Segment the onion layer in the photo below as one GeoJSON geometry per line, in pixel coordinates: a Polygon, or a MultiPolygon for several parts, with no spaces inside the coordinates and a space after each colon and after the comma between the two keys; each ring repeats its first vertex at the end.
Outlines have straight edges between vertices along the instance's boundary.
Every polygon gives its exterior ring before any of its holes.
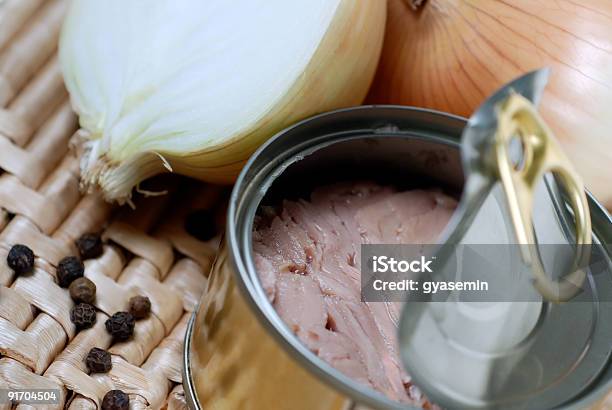
{"type": "Polygon", "coordinates": [[[568,0],[509,0],[491,1],[469,0],[428,0],[417,14],[401,0],[390,0],[385,42],[381,62],[368,101],[372,103],[389,103],[422,106],[467,116],[491,93],[506,82],[525,72],[545,66],[552,66],[552,76],[541,105],[543,115],[584,178],[587,185],[608,208],[612,207],[612,120],[610,108],[612,104],[612,2],[605,0],[580,1],[568,0]]]}
{"type": "Polygon", "coordinates": [[[157,1],[127,0],[73,0],[60,41],[60,61],[73,106],[79,115],[81,126],[87,139],[81,163],[83,187],[88,190],[100,189],[107,200],[128,201],[133,187],[141,181],[158,173],[171,171],[214,182],[232,182],[247,158],[259,145],[276,132],[294,122],[315,113],[360,103],[367,92],[381,51],[386,15],[386,2],[381,0],[209,0],[157,1]]]}

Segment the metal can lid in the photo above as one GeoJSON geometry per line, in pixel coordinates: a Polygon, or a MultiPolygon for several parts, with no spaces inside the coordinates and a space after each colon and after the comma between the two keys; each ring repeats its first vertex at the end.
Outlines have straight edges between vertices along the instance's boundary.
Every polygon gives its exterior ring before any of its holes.
{"type": "Polygon", "coordinates": [[[457,217],[442,246],[452,246],[468,238],[476,243],[482,231],[491,229],[491,212],[503,215],[493,225],[502,228],[509,227],[517,243],[527,245],[521,256],[522,261],[533,272],[533,285],[543,297],[537,301],[501,301],[486,305],[460,298],[448,299],[441,304],[434,300],[407,302],[400,325],[400,342],[404,363],[414,380],[434,402],[449,408],[510,408],[533,409],[553,408],[570,402],[590,388],[609,363],[612,352],[612,305],[611,256],[592,233],[587,197],[580,179],[556,144],[552,135],[531,104],[538,102],[549,73],[541,70],[523,76],[504,87],[485,102],[469,121],[462,138],[462,151],[467,180],[457,217]],[[557,241],[574,245],[573,268],[569,276],[555,279],[547,273],[538,251],[538,229],[546,233],[556,232],[557,241]],[[510,140],[515,134],[522,137],[524,167],[520,170],[510,157],[510,140]],[[586,268],[585,259],[595,253],[604,261],[603,274],[595,275],[590,266],[586,268]],[[544,177],[547,171],[555,171],[557,178],[544,177]],[[560,195],[559,181],[568,195],[560,195]],[[574,221],[575,230],[568,227],[568,220],[574,221]],[[536,218],[544,223],[534,227],[536,218]]]}

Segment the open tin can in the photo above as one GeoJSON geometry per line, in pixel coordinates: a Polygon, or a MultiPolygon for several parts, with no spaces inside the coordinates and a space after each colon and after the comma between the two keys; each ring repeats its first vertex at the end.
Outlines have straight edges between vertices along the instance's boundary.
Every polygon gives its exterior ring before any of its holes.
{"type": "MultiPolygon", "coordinates": [[[[185,393],[191,407],[207,409],[310,409],[338,410],[351,408],[355,403],[377,409],[405,409],[410,407],[393,401],[347,377],[311,352],[283,322],[268,300],[259,280],[252,256],[252,232],[256,212],[262,203],[275,202],[289,193],[307,193],[320,184],[348,178],[369,178],[407,188],[438,187],[462,197],[475,186],[466,186],[465,155],[461,151],[461,136],[468,123],[465,119],[444,113],[415,108],[394,106],[363,106],[322,114],[301,122],[283,131],[270,140],[252,156],[235,184],[229,204],[226,235],[210,275],[208,288],[188,327],[184,349],[185,393]]],[[[598,350],[590,356],[591,372],[586,383],[570,385],[577,389],[565,402],[547,406],[546,401],[535,401],[541,409],[555,407],[584,408],[593,404],[612,388],[612,368],[610,361],[612,334],[609,328],[591,330],[598,340],[586,336],[585,343],[595,344],[598,350]]],[[[612,255],[612,222],[609,213],[587,192],[583,201],[588,208],[594,241],[602,247],[608,260],[612,255]]],[[[605,296],[598,307],[610,314],[612,278],[612,271],[598,278],[605,296]]],[[[558,206],[574,210],[579,197],[557,196],[558,206]]],[[[428,385],[425,392],[436,391],[436,380],[424,380],[428,372],[421,372],[415,380],[428,385]]],[[[465,224],[474,223],[468,212],[462,211],[465,224]]],[[[568,221],[566,216],[555,219],[562,224],[568,221]]],[[[459,401],[451,402],[451,407],[462,407],[459,401]]],[[[589,369],[582,366],[579,371],[588,373],[589,369]]],[[[411,372],[415,362],[407,366],[411,372]]],[[[434,402],[441,396],[434,394],[434,402]]]]}

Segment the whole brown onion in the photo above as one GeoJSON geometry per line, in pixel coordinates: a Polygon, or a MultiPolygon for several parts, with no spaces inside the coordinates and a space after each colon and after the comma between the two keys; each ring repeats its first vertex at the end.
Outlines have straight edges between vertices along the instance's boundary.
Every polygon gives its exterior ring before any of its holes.
{"type": "Polygon", "coordinates": [[[415,13],[404,0],[389,0],[386,34],[381,63],[368,99],[369,103],[388,103],[421,106],[467,116],[491,93],[506,82],[525,72],[545,66],[552,67],[552,76],[541,105],[541,112],[592,191],[608,208],[612,208],[612,0],[577,1],[573,0],[429,0],[415,13]]]}

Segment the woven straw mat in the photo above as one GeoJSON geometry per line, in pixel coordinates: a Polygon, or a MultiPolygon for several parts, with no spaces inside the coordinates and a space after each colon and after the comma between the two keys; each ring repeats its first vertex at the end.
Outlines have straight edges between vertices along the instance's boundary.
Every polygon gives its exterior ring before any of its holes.
{"type": "MultiPolygon", "coordinates": [[[[178,178],[172,180],[173,191],[161,196],[136,200],[136,211],[126,208],[113,208],[95,195],[81,195],[78,183],[78,158],[69,148],[69,142],[77,129],[77,119],[71,110],[58,65],[55,48],[67,2],[60,0],[0,0],[0,389],[60,389],[60,403],[45,408],[96,409],[107,391],[118,388],[130,394],[131,408],[185,408],[182,380],[182,348],[187,321],[206,285],[206,278],[218,241],[218,237],[203,241],[189,235],[184,229],[186,216],[196,209],[216,209],[222,220],[224,193],[218,188],[178,178]],[[77,333],[68,315],[74,304],[67,290],[57,286],[56,265],[64,256],[77,255],[74,240],[87,232],[102,232],[106,247],[102,256],[85,262],[85,273],[97,286],[96,306],[98,313],[96,326],[77,333]],[[104,326],[105,320],[115,312],[126,310],[129,297],[139,294],[147,295],[152,303],[152,314],[146,319],[137,321],[134,336],[126,342],[113,343],[104,326]],[[32,274],[16,277],[6,263],[7,251],[16,243],[27,244],[35,253],[35,269],[32,274]],[[88,374],[83,358],[92,347],[107,349],[112,353],[112,370],[106,374],[88,374]]],[[[14,402],[17,409],[42,408],[14,402]]],[[[0,409],[12,408],[10,404],[0,404],[0,409]]]]}

